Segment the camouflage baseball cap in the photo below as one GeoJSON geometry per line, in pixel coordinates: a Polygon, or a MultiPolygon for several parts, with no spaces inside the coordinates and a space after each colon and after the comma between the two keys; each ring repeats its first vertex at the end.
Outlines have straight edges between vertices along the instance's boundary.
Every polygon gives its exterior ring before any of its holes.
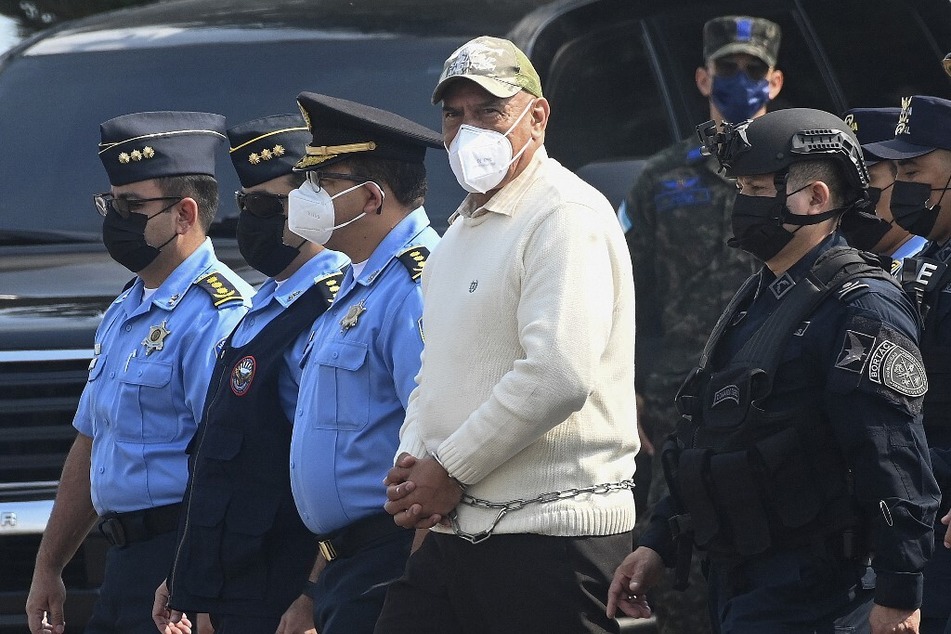
{"type": "Polygon", "coordinates": [[[458,79],[467,79],[475,82],[494,96],[504,98],[510,97],[523,90],[537,97],[543,97],[540,78],[527,56],[509,40],[487,36],[482,36],[471,40],[453,52],[445,62],[441,76],[432,96],[432,101],[434,105],[440,101],[448,84],[458,79]]]}
{"type": "Polygon", "coordinates": [[[745,16],[721,16],[707,21],[703,28],[703,55],[705,61],[714,60],[723,56],[736,53],[746,53],[763,60],[771,67],[776,66],[781,37],[781,30],[778,24],[764,18],[745,16]]]}

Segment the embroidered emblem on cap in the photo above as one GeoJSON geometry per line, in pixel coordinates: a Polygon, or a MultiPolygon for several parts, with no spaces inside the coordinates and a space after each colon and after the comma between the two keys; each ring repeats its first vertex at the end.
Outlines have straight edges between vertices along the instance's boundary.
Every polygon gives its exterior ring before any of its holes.
{"type": "Polygon", "coordinates": [[[276,145],[272,148],[264,148],[258,153],[254,153],[249,154],[248,161],[252,164],[258,164],[262,161],[267,161],[273,158],[279,157],[285,155],[285,148],[281,145],[276,145]]]}
{"type": "Polygon", "coordinates": [[[156,351],[161,351],[164,346],[164,339],[172,333],[167,328],[167,322],[163,321],[160,325],[155,325],[151,326],[145,339],[141,342],[145,347],[147,356],[156,351]]]}
{"type": "Polygon", "coordinates": [[[351,328],[357,325],[359,316],[366,311],[365,300],[361,300],[358,304],[351,305],[344,317],[340,320],[341,332],[345,332],[351,328]]]}
{"type": "Polygon", "coordinates": [[[919,360],[911,353],[896,343],[887,340],[880,343],[871,355],[868,368],[868,378],[874,382],[885,386],[901,394],[911,397],[918,397],[924,395],[927,390],[927,378],[923,367],[919,360]]]}
{"type": "Polygon", "coordinates": [[[912,97],[908,97],[903,97],[901,101],[902,103],[902,108],[895,131],[895,135],[904,134],[911,134],[909,122],[912,112],[912,97]]]}
{"type": "Polygon", "coordinates": [[[155,152],[153,148],[149,146],[145,146],[140,150],[136,149],[128,153],[122,152],[118,154],[118,161],[123,164],[140,161],[144,159],[150,159],[155,156],[155,152]]]}
{"type": "Polygon", "coordinates": [[[244,396],[250,388],[256,372],[256,361],[253,356],[246,356],[236,363],[231,373],[230,385],[234,394],[239,397],[244,396]]]}

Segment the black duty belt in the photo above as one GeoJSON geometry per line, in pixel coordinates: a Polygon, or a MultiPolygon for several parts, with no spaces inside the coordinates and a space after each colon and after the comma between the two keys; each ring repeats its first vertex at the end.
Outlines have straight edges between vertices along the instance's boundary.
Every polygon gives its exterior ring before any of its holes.
{"type": "Polygon", "coordinates": [[[108,513],[100,517],[98,528],[109,543],[120,548],[132,543],[144,541],[165,533],[176,530],[178,526],[179,516],[182,504],[175,504],[122,513],[108,513]]]}
{"type": "Polygon", "coordinates": [[[329,535],[318,535],[318,548],[325,560],[330,561],[350,557],[373,542],[402,531],[407,530],[395,524],[393,517],[386,513],[379,513],[359,520],[329,535]]]}

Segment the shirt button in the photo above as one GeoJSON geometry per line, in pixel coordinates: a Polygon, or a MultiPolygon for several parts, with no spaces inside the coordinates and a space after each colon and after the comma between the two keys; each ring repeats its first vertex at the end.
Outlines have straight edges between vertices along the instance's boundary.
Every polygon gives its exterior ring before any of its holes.
{"type": "Polygon", "coordinates": [[[114,372],[110,372],[110,378],[114,378],[115,376],[115,372],[113,371],[114,372]]]}
{"type": "Polygon", "coordinates": [[[338,353],[334,352],[332,355],[332,358],[337,359],[338,357],[338,353]]]}
{"type": "Polygon", "coordinates": [[[141,370],[138,372],[138,376],[142,376],[143,372],[141,370]]]}
{"type": "Polygon", "coordinates": [[[292,461],[290,464],[290,468],[293,469],[295,468],[295,463],[292,461]]]}
{"type": "Polygon", "coordinates": [[[127,332],[131,331],[132,327],[131,324],[127,324],[125,327],[125,329],[127,332]]]}
{"type": "Polygon", "coordinates": [[[254,326],[255,322],[255,320],[254,318],[250,318],[249,320],[249,324],[250,326],[254,326]]]}
{"type": "Polygon", "coordinates": [[[99,473],[102,474],[104,473],[104,467],[100,467],[99,469],[99,473]]]}

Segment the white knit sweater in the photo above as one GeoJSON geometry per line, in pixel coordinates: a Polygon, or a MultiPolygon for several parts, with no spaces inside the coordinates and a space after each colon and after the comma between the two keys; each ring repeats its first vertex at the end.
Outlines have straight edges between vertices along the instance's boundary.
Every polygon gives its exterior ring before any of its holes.
{"type": "MultiPolygon", "coordinates": [[[[602,195],[539,149],[526,169],[478,211],[469,197],[428,261],[423,272],[425,350],[422,365],[401,432],[400,452],[437,455],[452,476],[469,485],[469,495],[499,503],[548,493],[631,479],[639,446],[635,423],[634,378],[634,302],[630,255],[612,208],[602,195]]],[[[619,490],[530,505],[506,515],[496,528],[496,533],[537,533],[551,535],[610,535],[632,529],[635,517],[631,490],[619,490]]],[[[457,509],[460,528],[468,533],[488,529],[498,512],[462,504],[457,509]]]]}

